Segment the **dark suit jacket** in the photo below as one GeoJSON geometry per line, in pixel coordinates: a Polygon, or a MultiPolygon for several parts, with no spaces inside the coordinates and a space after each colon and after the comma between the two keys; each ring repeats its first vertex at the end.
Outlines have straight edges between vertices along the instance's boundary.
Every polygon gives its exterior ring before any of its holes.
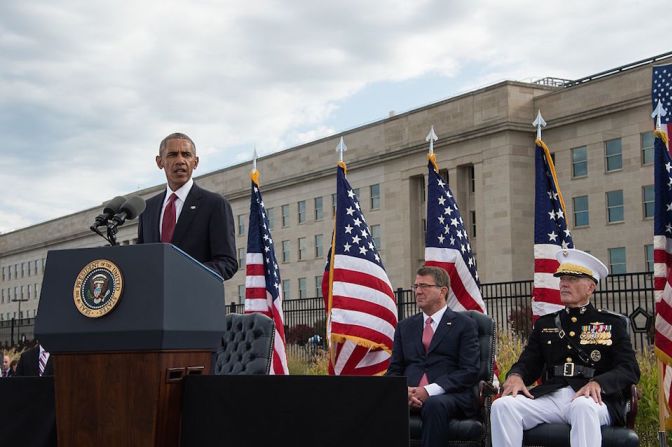
{"type": "Polygon", "coordinates": [[[477,383],[480,364],[480,352],[478,342],[477,323],[467,316],[447,309],[442,318],[434,334],[427,354],[422,343],[422,335],[424,324],[422,312],[399,322],[395,334],[391,361],[387,375],[406,376],[408,386],[417,386],[423,374],[427,373],[429,383],[436,383],[442,387],[447,394],[456,393],[465,393],[471,395],[473,386],[477,383]]]}
{"type": "MultiPolygon", "coordinates": [[[[39,345],[38,345],[22,353],[18,362],[15,376],[39,376],[39,345]]],[[[52,356],[50,355],[45,367],[44,376],[50,376],[54,374],[53,367],[52,356]]]]}
{"type": "MultiPolygon", "coordinates": [[[[220,274],[225,280],[230,278],[234,275],[238,268],[236,253],[234,231],[234,222],[230,204],[220,195],[201,188],[194,183],[187,197],[180,214],[175,228],[172,243],[196,259],[220,274]]],[[[159,226],[165,191],[147,200],[145,211],[141,214],[138,229],[138,243],[161,243],[159,226]]]]}

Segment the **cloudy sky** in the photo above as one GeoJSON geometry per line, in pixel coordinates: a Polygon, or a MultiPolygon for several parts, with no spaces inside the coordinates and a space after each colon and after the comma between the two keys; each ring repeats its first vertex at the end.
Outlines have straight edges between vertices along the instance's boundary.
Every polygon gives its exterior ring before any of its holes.
{"type": "Polygon", "coordinates": [[[161,183],[164,176],[152,162],[160,139],[174,131],[187,132],[197,143],[201,160],[199,175],[250,159],[254,145],[262,156],[383,118],[392,110],[399,113],[505,79],[532,80],[547,76],[575,79],[672,50],[668,38],[669,0],[597,2],[588,0],[556,2],[517,0],[338,0],[163,0],[159,1],[101,0],[4,0],[0,1],[0,187],[0,232],[6,232],[101,204],[109,198],[161,183]]]}

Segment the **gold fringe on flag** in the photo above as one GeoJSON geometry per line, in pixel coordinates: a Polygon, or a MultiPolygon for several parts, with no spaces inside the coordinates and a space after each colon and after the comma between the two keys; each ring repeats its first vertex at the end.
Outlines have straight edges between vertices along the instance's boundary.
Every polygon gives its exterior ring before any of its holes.
{"type": "Polygon", "coordinates": [[[541,147],[544,151],[545,157],[549,166],[555,186],[556,190],[558,194],[560,203],[564,214],[567,215],[566,210],[564,199],[560,190],[559,184],[556,172],[553,161],[551,156],[550,151],[544,142],[540,139],[536,139],[535,144],[541,147]]]}
{"type": "Polygon", "coordinates": [[[258,186],[259,186],[259,182],[260,174],[258,170],[257,169],[253,169],[250,173],[250,178],[255,185],[258,186]]]}

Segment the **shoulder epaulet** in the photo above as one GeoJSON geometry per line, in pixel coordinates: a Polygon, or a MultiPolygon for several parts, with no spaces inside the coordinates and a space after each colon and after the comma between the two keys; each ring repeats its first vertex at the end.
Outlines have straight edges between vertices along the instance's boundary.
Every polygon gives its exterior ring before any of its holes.
{"type": "Polygon", "coordinates": [[[539,317],[537,321],[543,319],[549,318],[554,319],[556,315],[557,315],[564,309],[560,309],[560,310],[543,315],[539,317]]]}
{"type": "Polygon", "coordinates": [[[597,309],[597,313],[598,312],[604,315],[607,315],[620,318],[628,318],[625,315],[615,312],[605,309],[597,309]]]}

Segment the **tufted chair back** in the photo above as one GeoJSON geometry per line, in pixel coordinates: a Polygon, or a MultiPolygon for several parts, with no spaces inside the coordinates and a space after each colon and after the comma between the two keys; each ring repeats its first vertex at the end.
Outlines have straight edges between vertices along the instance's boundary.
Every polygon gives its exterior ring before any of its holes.
{"type": "Polygon", "coordinates": [[[272,358],[274,335],[274,325],[272,319],[262,314],[254,313],[250,314],[226,314],[225,319],[225,332],[222,338],[222,346],[217,352],[215,367],[215,375],[264,375],[269,373],[272,358]]]}

